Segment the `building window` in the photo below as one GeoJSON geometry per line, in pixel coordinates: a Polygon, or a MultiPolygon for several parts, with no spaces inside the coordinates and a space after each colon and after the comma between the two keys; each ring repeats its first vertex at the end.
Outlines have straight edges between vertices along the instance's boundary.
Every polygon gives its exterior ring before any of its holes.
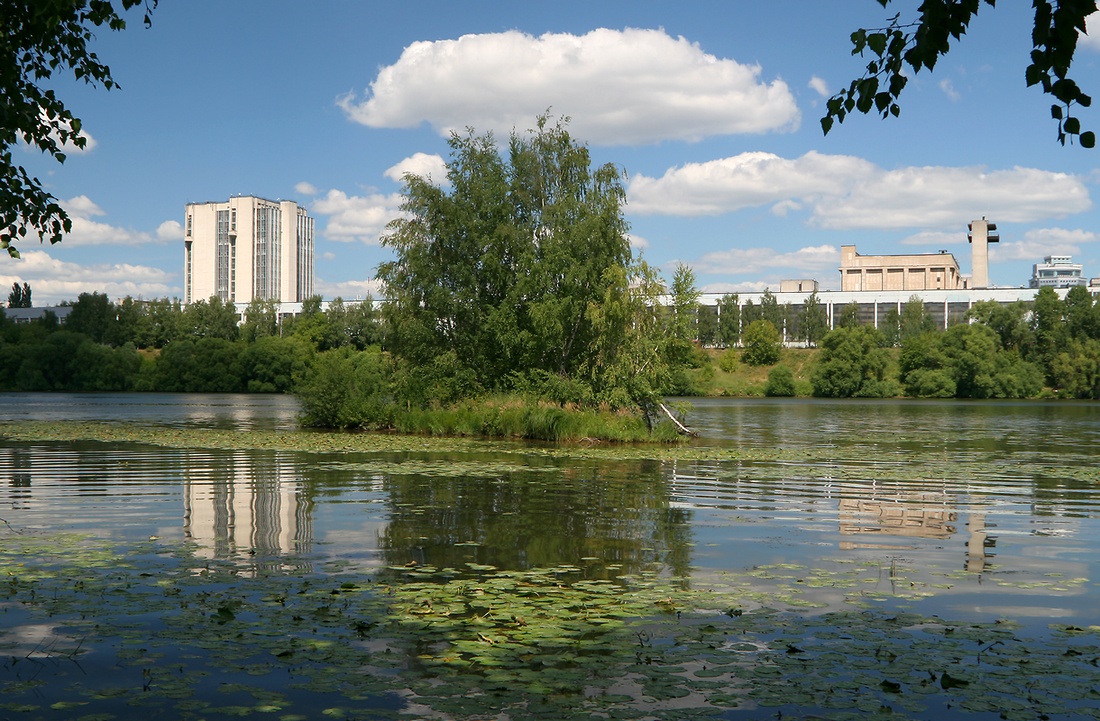
{"type": "Polygon", "coordinates": [[[229,211],[219,209],[216,213],[215,255],[215,293],[221,300],[226,301],[230,300],[231,262],[229,231],[229,211]]]}

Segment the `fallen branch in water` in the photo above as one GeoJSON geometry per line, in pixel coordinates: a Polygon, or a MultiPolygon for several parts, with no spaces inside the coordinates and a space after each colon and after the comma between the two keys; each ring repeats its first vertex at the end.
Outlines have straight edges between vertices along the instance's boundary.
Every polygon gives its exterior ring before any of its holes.
{"type": "Polygon", "coordinates": [[[686,435],[697,436],[698,434],[685,426],[680,422],[666,405],[662,403],[658,403],[658,405],[680,430],[680,432],[686,435]]]}

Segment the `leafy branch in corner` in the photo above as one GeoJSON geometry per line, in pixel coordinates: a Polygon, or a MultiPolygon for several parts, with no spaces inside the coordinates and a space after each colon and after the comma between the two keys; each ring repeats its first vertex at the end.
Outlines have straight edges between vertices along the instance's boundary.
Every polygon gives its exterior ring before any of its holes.
{"type": "MultiPolygon", "coordinates": [[[[825,135],[854,110],[867,115],[874,110],[883,118],[900,115],[899,98],[908,81],[906,68],[918,73],[922,68],[932,71],[940,58],[949,52],[952,39],[960,41],[983,3],[994,8],[996,0],[923,0],[918,19],[905,23],[899,22],[900,14],[895,15],[884,28],[860,29],[852,33],[853,55],[872,56],[863,75],[827,101],[827,112],[820,122],[825,135]]],[[[1086,17],[1097,10],[1097,0],[1033,0],[1034,11],[1033,46],[1025,73],[1027,87],[1038,85],[1057,101],[1051,108],[1051,116],[1058,124],[1057,139],[1063,145],[1076,139],[1083,149],[1095,147],[1095,132],[1082,130],[1079,118],[1074,115],[1074,107],[1089,108],[1092,100],[1069,75],[1080,35],[1086,32],[1086,17]]],[[[886,8],[892,0],[877,0],[886,8]]]]}
{"type": "Polygon", "coordinates": [[[117,87],[110,70],[87,46],[94,38],[94,28],[104,27],[120,32],[127,24],[115,6],[116,1],[122,12],[143,5],[145,26],[151,25],[151,13],[160,0],[0,0],[0,96],[5,106],[0,114],[0,247],[16,259],[20,256],[13,244],[32,233],[55,244],[71,229],[71,220],[56,198],[14,161],[12,148],[20,141],[64,163],[66,148],[84,149],[88,143],[80,122],[51,89],[42,86],[57,73],[70,70],[75,79],[110,90],[117,87]]]}

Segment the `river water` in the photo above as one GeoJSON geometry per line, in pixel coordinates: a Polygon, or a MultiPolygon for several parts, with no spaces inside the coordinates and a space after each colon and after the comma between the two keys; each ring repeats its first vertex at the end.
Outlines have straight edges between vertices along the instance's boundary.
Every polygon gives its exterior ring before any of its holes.
{"type": "MultiPolygon", "coordinates": [[[[122,443],[26,443],[0,439],[0,518],[12,533],[72,532],[126,544],[154,538],[161,544],[186,543],[198,559],[245,561],[300,573],[324,573],[326,568],[369,573],[400,567],[452,568],[472,564],[517,571],[577,564],[595,579],[653,573],[702,587],[732,574],[754,573],[754,588],[806,606],[805,614],[823,613],[851,603],[856,592],[875,602],[965,621],[1007,619],[1039,631],[1053,623],[1100,626],[1100,403],[709,399],[693,401],[688,423],[699,432],[694,460],[560,459],[532,445],[529,452],[399,453],[302,453],[278,451],[173,449],[122,443]],[[858,589],[820,580],[841,578],[857,567],[864,576],[858,589]]],[[[298,406],[287,396],[5,394],[0,403],[0,420],[105,420],[159,427],[253,428],[293,432],[298,406]]],[[[746,610],[766,602],[746,597],[746,610]]]]}

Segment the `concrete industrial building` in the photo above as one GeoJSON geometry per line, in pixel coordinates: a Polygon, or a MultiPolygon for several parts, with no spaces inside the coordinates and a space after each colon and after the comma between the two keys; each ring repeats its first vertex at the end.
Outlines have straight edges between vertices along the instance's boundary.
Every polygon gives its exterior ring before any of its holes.
{"type": "Polygon", "coordinates": [[[953,254],[943,251],[933,254],[859,255],[854,245],[841,246],[841,291],[849,292],[870,291],[916,291],[982,289],[990,288],[988,269],[988,243],[1000,242],[996,225],[983,218],[968,223],[968,241],[971,245],[972,273],[969,278],[961,274],[959,265],[953,254]]]}
{"type": "Polygon", "coordinates": [[[216,297],[241,307],[256,299],[268,299],[286,303],[300,302],[314,294],[314,220],[293,201],[272,201],[252,196],[236,196],[226,202],[187,203],[185,213],[184,304],[216,297]]]}
{"type": "Polygon", "coordinates": [[[957,290],[966,287],[957,261],[953,255],[945,251],[933,254],[883,255],[859,255],[854,245],[843,245],[841,249],[841,291],[846,292],[873,291],[902,291],[957,290]]]}

